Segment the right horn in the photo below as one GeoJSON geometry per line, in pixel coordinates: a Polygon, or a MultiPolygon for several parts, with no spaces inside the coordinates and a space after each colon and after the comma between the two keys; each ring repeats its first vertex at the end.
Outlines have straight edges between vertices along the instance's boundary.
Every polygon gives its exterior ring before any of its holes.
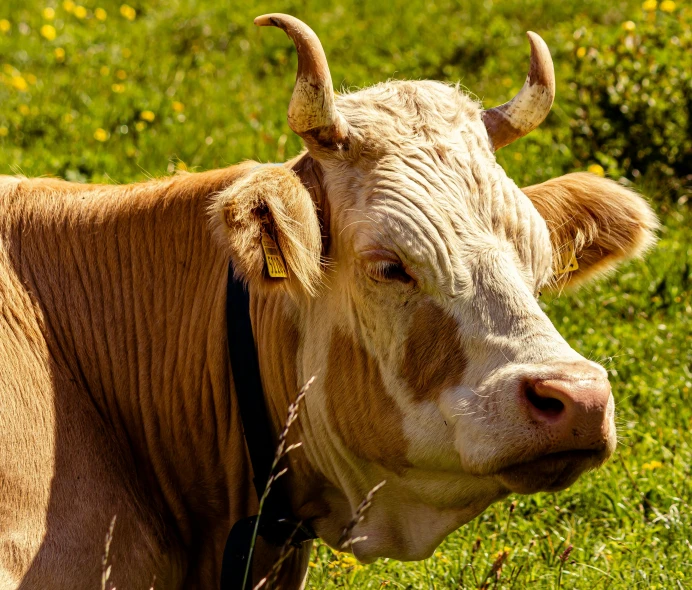
{"type": "Polygon", "coordinates": [[[288,122],[291,129],[305,140],[309,147],[335,148],[346,142],[348,128],[345,120],[336,108],[332,83],[327,60],[319,39],[312,29],[297,18],[284,14],[275,13],[257,17],[253,22],[259,26],[274,26],[283,30],[295,44],[298,55],[298,68],[295,86],[288,110],[288,122]]]}
{"type": "Polygon", "coordinates": [[[537,127],[547,116],[553,103],[555,95],[555,80],[553,63],[548,47],[541,37],[530,30],[527,34],[531,45],[531,60],[529,72],[523,87],[515,97],[505,104],[484,111],[482,115],[487,132],[495,150],[499,149],[524,136],[537,127]]]}

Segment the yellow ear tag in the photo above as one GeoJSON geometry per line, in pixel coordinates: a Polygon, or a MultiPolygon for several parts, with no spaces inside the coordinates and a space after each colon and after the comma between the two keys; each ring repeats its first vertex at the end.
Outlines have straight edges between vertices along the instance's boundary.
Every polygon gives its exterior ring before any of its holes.
{"type": "Polygon", "coordinates": [[[273,278],[287,278],[288,276],[284,260],[278,246],[266,229],[269,219],[263,216],[262,221],[261,242],[269,276],[273,278]]]}
{"type": "Polygon", "coordinates": [[[573,272],[579,268],[578,260],[577,262],[574,246],[570,247],[570,256],[569,260],[565,266],[560,270],[556,273],[559,275],[565,274],[569,272],[573,272]]]}

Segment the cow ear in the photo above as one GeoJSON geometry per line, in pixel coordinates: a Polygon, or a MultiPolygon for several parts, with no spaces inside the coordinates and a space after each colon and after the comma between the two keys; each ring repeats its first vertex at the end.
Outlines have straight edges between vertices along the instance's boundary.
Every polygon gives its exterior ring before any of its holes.
{"type": "Polygon", "coordinates": [[[573,173],[522,189],[545,220],[549,229],[553,253],[553,288],[561,289],[567,285],[574,286],[612,270],[621,262],[641,254],[655,242],[654,233],[658,226],[657,218],[648,204],[641,196],[613,181],[588,173],[573,173]]]}
{"type": "Polygon", "coordinates": [[[309,193],[294,172],[280,165],[261,165],[251,170],[227,188],[214,197],[210,210],[215,234],[229,252],[236,275],[254,286],[262,288],[282,288],[294,293],[301,291],[310,295],[316,294],[321,281],[321,244],[320,227],[314,203],[309,193]]]}

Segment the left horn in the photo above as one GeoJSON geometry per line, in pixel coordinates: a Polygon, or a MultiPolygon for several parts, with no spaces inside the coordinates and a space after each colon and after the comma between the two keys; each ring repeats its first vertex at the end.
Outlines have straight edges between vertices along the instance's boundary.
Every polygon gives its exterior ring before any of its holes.
{"type": "Polygon", "coordinates": [[[320,40],[311,28],[298,19],[289,15],[276,13],[257,17],[253,22],[259,26],[274,26],[284,30],[295,45],[298,53],[298,68],[295,85],[288,111],[288,123],[292,130],[304,139],[309,147],[313,142],[323,147],[331,148],[345,142],[348,131],[346,121],[336,108],[333,87],[327,60],[320,40]]]}
{"type": "Polygon", "coordinates": [[[547,116],[553,103],[555,95],[555,79],[553,62],[548,47],[541,37],[535,33],[529,31],[527,35],[531,45],[531,59],[529,72],[523,87],[515,97],[503,105],[483,111],[483,120],[494,149],[497,150],[524,136],[537,127],[547,116]]]}

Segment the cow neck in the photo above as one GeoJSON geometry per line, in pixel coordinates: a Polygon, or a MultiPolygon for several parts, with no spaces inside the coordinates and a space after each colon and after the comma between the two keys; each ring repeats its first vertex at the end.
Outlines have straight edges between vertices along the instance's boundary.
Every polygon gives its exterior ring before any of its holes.
{"type": "Polygon", "coordinates": [[[288,493],[282,478],[269,480],[275,472],[274,460],[276,452],[271,422],[263,390],[250,312],[250,296],[246,287],[234,274],[232,263],[229,263],[226,308],[227,337],[230,363],[235,388],[237,405],[241,420],[247,449],[253,472],[253,482],[261,510],[259,514],[241,519],[233,525],[227,542],[223,560],[221,584],[222,590],[231,589],[245,590],[253,587],[250,575],[243,587],[243,581],[248,562],[252,557],[255,535],[259,535],[273,545],[281,547],[291,545],[297,547],[317,537],[314,531],[293,515],[288,493]]]}

